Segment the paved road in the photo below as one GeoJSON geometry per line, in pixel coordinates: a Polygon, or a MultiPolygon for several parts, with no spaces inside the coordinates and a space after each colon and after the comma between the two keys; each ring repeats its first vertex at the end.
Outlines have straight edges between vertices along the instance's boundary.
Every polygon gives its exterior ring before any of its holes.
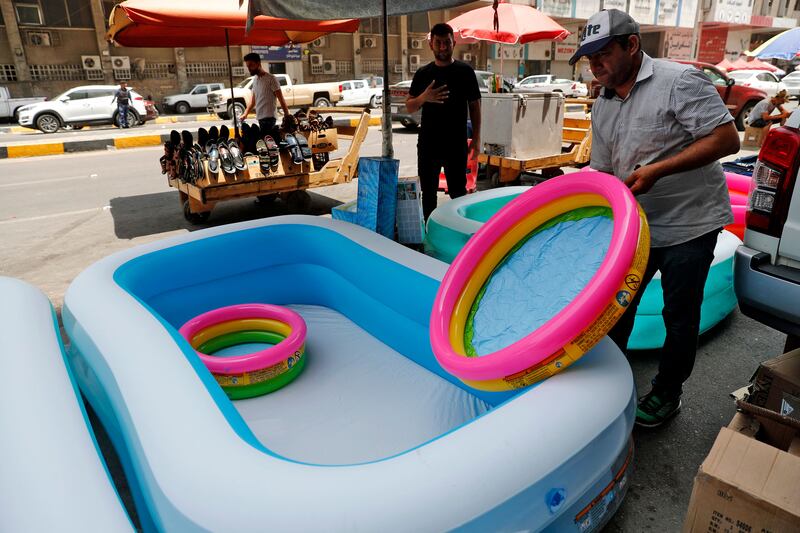
{"type": "MultiPolygon", "coordinates": [[[[42,288],[59,309],[68,283],[89,264],[114,252],[139,244],[195,229],[183,220],[175,191],[168,188],[158,166],[159,148],[114,151],[0,161],[0,274],[22,278],[42,288]]],[[[784,337],[737,312],[701,339],[695,372],[686,386],[683,412],[666,427],[652,431],[635,431],[636,455],[630,491],[621,509],[608,526],[606,531],[679,531],[687,507],[694,476],[721,426],[728,422],[735,411],[727,393],[745,384],[759,362],[781,352],[784,337]]],[[[208,223],[216,225],[283,213],[281,202],[265,208],[248,199],[219,204],[208,223]]],[[[314,190],[312,213],[327,214],[332,206],[355,198],[355,182],[314,190]]],[[[415,175],[415,155],[416,135],[397,129],[394,136],[396,156],[401,160],[401,175],[415,175]]],[[[639,387],[644,392],[657,367],[657,352],[639,352],[629,358],[639,387]]],[[[380,129],[371,128],[361,155],[368,156],[380,155],[380,129]]],[[[112,458],[110,468],[126,503],[131,502],[120,467],[112,458]]],[[[108,451],[109,445],[101,434],[101,448],[108,451]]]]}

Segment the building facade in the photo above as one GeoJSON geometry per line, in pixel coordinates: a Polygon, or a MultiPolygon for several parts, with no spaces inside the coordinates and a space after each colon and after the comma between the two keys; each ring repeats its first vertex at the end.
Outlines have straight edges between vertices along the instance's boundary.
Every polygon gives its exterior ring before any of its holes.
{"type": "MultiPolygon", "coordinates": [[[[51,97],[75,85],[94,83],[115,83],[124,79],[139,92],[158,101],[165,95],[188,90],[195,82],[229,82],[225,48],[121,48],[105,40],[108,17],[116,0],[0,0],[0,84],[7,85],[15,96],[43,95],[51,97]]],[[[500,72],[511,80],[533,74],[551,73],[561,77],[586,81],[592,77],[585,60],[572,67],[567,62],[577,48],[578,37],[587,19],[603,7],[626,10],[641,24],[643,49],[652,56],[719,62],[725,57],[732,60],[780,31],[797,25],[799,0],[512,0],[518,3],[533,5],[565,26],[573,34],[561,43],[540,42],[519,46],[501,46],[488,43],[456,44],[455,56],[479,69],[500,72]]],[[[334,81],[383,75],[381,19],[362,19],[359,31],[352,34],[332,34],[298,47],[253,47],[263,58],[271,72],[288,74],[298,82],[334,81]]],[[[458,8],[390,18],[388,35],[390,83],[411,78],[416,69],[434,59],[426,41],[431,24],[444,22],[477,7],[491,5],[491,0],[481,0],[458,8]]],[[[241,59],[252,47],[232,46],[234,84],[247,76],[241,59]]]]}

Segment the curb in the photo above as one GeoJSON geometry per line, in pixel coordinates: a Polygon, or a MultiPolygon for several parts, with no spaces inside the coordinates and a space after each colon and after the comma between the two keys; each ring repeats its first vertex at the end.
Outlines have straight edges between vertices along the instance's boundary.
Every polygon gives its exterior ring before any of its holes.
{"type": "MultiPolygon", "coordinates": [[[[169,140],[169,133],[161,134],[142,135],[80,141],[67,141],[55,143],[35,143],[20,145],[0,146],[0,159],[31,157],[116,149],[136,148],[160,145],[169,140]]],[[[356,128],[360,119],[355,118],[334,119],[334,127],[345,128],[356,128]]],[[[370,117],[369,126],[381,125],[380,117],[370,117]]],[[[194,120],[179,120],[175,122],[191,122],[194,120]]],[[[192,130],[193,135],[197,134],[196,130],[192,130]]]]}
{"type": "MultiPolygon", "coordinates": [[[[150,121],[147,123],[160,124],[182,123],[206,121],[215,121],[220,120],[215,114],[203,114],[201,115],[188,115],[174,116],[158,117],[150,121]]],[[[34,128],[30,128],[19,126],[2,126],[0,129],[0,133],[32,133],[38,130],[34,128]]],[[[93,126],[84,126],[84,130],[91,130],[93,126]]]]}

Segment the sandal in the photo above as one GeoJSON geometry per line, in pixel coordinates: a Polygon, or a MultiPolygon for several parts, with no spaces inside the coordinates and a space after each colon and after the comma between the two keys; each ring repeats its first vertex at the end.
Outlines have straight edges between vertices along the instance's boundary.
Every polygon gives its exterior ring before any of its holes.
{"type": "Polygon", "coordinates": [[[198,138],[198,143],[201,147],[205,146],[209,139],[209,135],[208,131],[204,128],[200,128],[199,127],[197,136],[198,138]]]}
{"type": "Polygon", "coordinates": [[[299,147],[303,158],[307,160],[307,159],[311,159],[312,155],[311,149],[309,147],[308,142],[305,136],[300,133],[297,133],[293,135],[297,141],[299,147]]]}
{"type": "Polygon", "coordinates": [[[259,140],[256,144],[256,148],[259,159],[260,169],[261,167],[262,172],[266,174],[270,171],[271,163],[271,155],[267,146],[266,142],[263,140],[259,140]]]}
{"type": "Polygon", "coordinates": [[[278,168],[280,157],[279,152],[279,148],[272,136],[266,135],[263,140],[267,148],[270,161],[270,165],[274,170],[278,168]]]}
{"type": "Polygon", "coordinates": [[[210,173],[216,174],[219,170],[219,151],[217,145],[210,140],[205,144],[205,150],[208,157],[208,168],[210,173]]]}
{"type": "Polygon", "coordinates": [[[233,157],[224,142],[220,142],[217,146],[219,152],[221,167],[224,173],[229,174],[235,174],[235,170],[233,157]]]}
{"type": "Polygon", "coordinates": [[[229,127],[228,129],[227,125],[222,125],[219,129],[219,139],[224,142],[227,142],[230,136],[229,127]]]}
{"type": "Polygon", "coordinates": [[[242,171],[246,169],[246,167],[242,153],[240,149],[236,140],[230,140],[226,145],[229,151],[236,169],[242,171]]]}
{"type": "Polygon", "coordinates": [[[212,142],[216,143],[219,137],[219,132],[217,126],[215,125],[216,126],[212,126],[209,130],[209,138],[212,142]]]}
{"type": "Polygon", "coordinates": [[[285,139],[289,151],[292,157],[293,164],[302,164],[304,160],[303,155],[298,142],[296,138],[291,134],[286,134],[285,139]]]}

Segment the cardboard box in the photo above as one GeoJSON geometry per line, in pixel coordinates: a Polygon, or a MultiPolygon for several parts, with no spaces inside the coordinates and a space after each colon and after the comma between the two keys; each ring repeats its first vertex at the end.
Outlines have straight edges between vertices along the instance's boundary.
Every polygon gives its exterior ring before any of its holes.
{"type": "Polygon", "coordinates": [[[425,227],[421,199],[422,195],[420,182],[418,177],[402,177],[398,179],[397,190],[397,219],[398,241],[405,244],[421,244],[425,236],[425,227]]]}
{"type": "Polygon", "coordinates": [[[796,420],[800,420],[800,348],[762,363],[751,380],[751,385],[747,402],[790,417],[796,420]]]}
{"type": "Polygon", "coordinates": [[[768,422],[784,425],[782,442],[770,442],[762,427],[767,420],[757,415],[737,413],[729,426],[721,429],[709,454],[703,462],[695,479],[688,512],[683,527],[683,532],[746,533],[762,532],[779,533],[800,531],[800,456],[795,454],[800,451],[799,426],[792,420],[772,414],[768,422]]]}

